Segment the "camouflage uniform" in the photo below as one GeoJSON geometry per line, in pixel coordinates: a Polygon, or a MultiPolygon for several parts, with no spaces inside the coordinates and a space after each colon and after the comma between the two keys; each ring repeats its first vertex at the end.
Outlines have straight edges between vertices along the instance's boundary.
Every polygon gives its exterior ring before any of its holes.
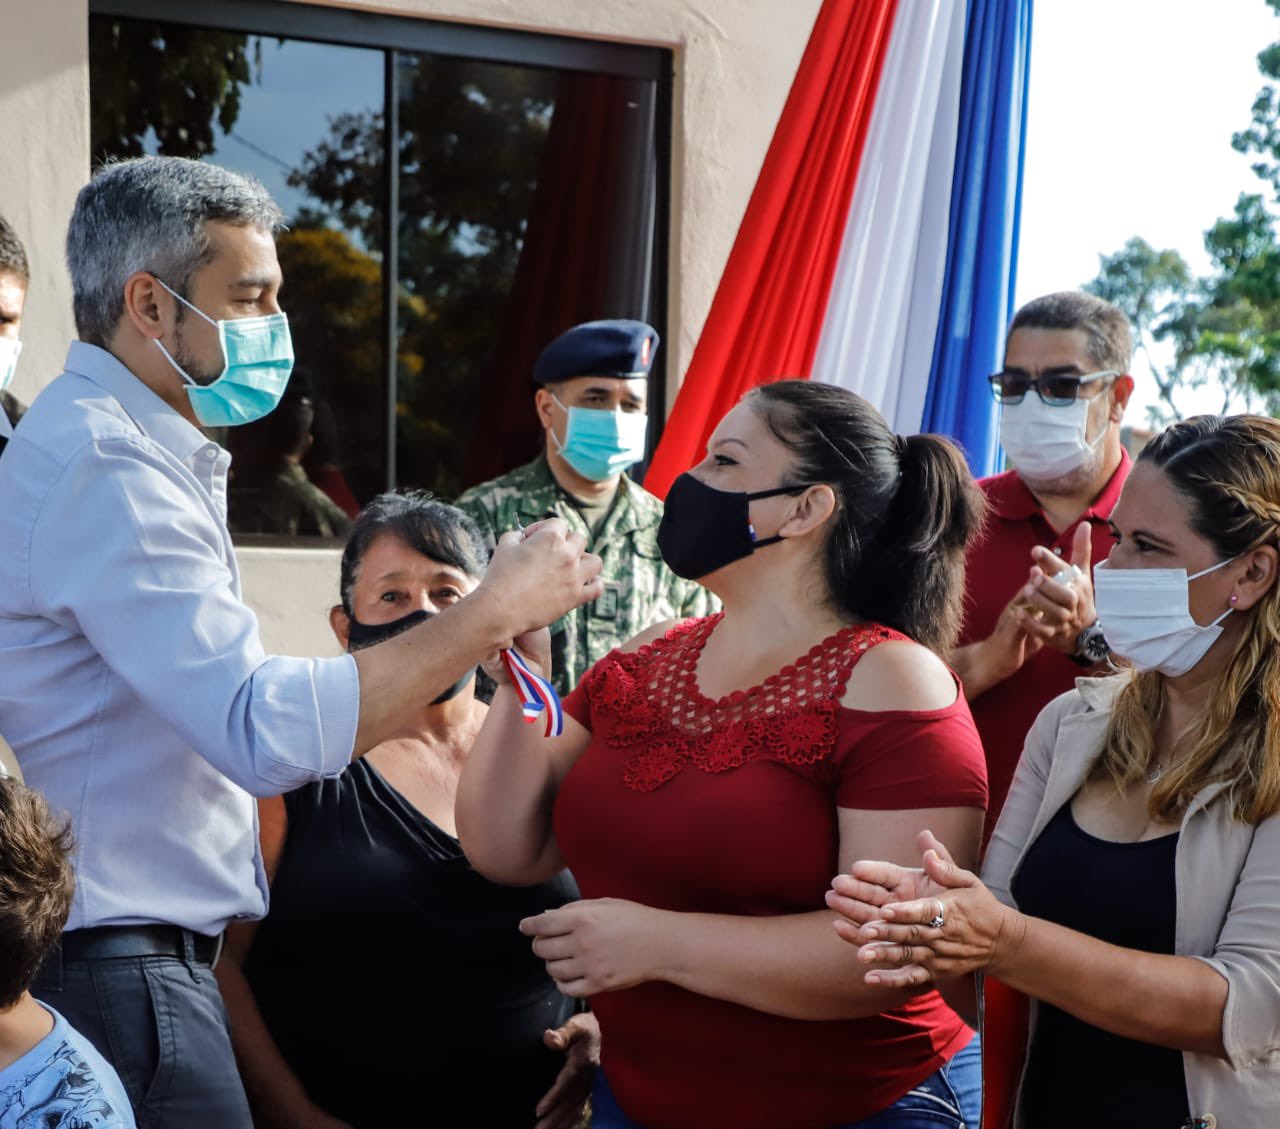
{"type": "Polygon", "coordinates": [[[351,520],[344,511],[310,481],[302,467],[289,461],[273,470],[256,468],[234,471],[228,491],[229,527],[233,533],[278,534],[297,536],[345,537],[350,530],[351,520]]]}
{"type": "Polygon", "coordinates": [[[556,482],[544,455],[532,462],[465,492],[455,503],[479,523],[492,545],[501,534],[549,517],[563,518],[571,528],[587,537],[587,549],[602,558],[605,593],[594,602],[570,612],[551,626],[554,685],[561,694],[568,693],[592,664],[616,647],[659,621],[705,615],[715,608],[714,598],[696,583],[676,577],[662,561],[655,538],[662,513],[662,503],[623,474],[615,503],[594,537],[570,496],[556,482]]]}

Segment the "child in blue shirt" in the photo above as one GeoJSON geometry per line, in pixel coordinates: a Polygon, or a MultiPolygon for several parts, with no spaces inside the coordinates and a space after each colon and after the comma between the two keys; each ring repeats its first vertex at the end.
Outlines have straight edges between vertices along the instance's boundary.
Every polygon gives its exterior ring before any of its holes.
{"type": "Polygon", "coordinates": [[[69,829],[55,821],[42,797],[10,777],[0,775],[0,1129],[136,1129],[135,1118],[117,1074],[89,1042],[52,1009],[34,999],[27,989],[46,955],[58,939],[68,915],[73,889],[69,829]]]}

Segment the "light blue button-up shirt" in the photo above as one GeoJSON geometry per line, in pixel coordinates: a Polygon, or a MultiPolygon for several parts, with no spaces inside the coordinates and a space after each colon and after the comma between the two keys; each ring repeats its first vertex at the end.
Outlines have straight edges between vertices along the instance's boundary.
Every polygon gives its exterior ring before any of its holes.
{"type": "Polygon", "coordinates": [[[0,732],[13,747],[29,784],[70,815],[77,842],[76,890],[68,928],[161,921],[216,935],[233,918],[262,916],[267,902],[253,797],[278,794],[316,778],[341,773],[353,752],[359,705],[358,674],[351,656],[313,660],[266,656],[260,643],[256,618],[241,600],[237,565],[226,523],[227,453],[160,400],[109,352],[77,341],[70,348],[65,371],[36,398],[0,459],[0,732]]]}

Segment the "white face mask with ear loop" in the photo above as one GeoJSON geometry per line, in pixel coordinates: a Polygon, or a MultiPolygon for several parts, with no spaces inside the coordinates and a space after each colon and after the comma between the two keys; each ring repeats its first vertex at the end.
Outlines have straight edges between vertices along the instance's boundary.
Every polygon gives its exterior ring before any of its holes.
{"type": "Polygon", "coordinates": [[[1229,607],[1208,625],[1197,624],[1189,612],[1189,582],[1227,566],[1237,558],[1229,558],[1189,576],[1185,569],[1110,569],[1106,560],[1094,566],[1094,597],[1100,627],[1110,649],[1141,671],[1155,670],[1170,677],[1178,677],[1193,669],[1222,634],[1221,624],[1235,608],[1229,607]]]}
{"type": "Polygon", "coordinates": [[[1103,426],[1093,441],[1086,440],[1090,406],[1095,400],[1079,398],[1069,404],[1057,406],[1044,404],[1037,393],[1029,390],[1020,403],[1001,405],[999,429],[1000,443],[1014,468],[1033,480],[1044,481],[1060,478],[1080,468],[1092,456],[1107,434],[1108,426],[1103,426]]]}

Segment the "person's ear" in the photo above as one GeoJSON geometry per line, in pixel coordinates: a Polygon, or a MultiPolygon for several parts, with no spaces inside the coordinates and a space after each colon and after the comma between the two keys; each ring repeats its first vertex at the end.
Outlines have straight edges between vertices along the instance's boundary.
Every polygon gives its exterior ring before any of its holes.
{"type": "Polygon", "coordinates": [[[336,605],[330,608],[329,617],[330,627],[345,653],[349,648],[350,618],[341,605],[336,605]]]}
{"type": "Polygon", "coordinates": [[[1112,399],[1110,415],[1110,420],[1117,423],[1121,421],[1134,388],[1134,382],[1132,376],[1126,373],[1114,378],[1112,389],[1112,399]]]}
{"type": "Polygon", "coordinates": [[[1246,610],[1256,605],[1274,586],[1280,573],[1280,555],[1274,546],[1266,545],[1253,550],[1248,556],[1246,568],[1236,581],[1231,594],[1231,607],[1240,611],[1246,610]]]}
{"type": "Polygon", "coordinates": [[[833,514],[838,506],[833,488],[826,484],[819,484],[808,489],[794,501],[791,511],[778,530],[779,535],[794,537],[799,537],[823,525],[833,514]]]}
{"type": "Polygon", "coordinates": [[[130,323],[143,337],[158,340],[168,334],[176,324],[178,302],[156,280],[153,275],[145,271],[138,271],[129,276],[124,285],[123,298],[124,312],[130,323]]]}
{"type": "Polygon", "coordinates": [[[535,393],[535,408],[541,426],[547,431],[553,430],[554,425],[555,413],[558,407],[555,400],[553,390],[545,386],[540,386],[535,393]]]}

